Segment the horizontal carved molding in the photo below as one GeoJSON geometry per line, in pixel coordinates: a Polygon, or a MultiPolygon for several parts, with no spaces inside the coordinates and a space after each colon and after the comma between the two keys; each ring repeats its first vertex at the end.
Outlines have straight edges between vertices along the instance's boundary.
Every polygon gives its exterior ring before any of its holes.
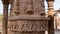
{"type": "Polygon", "coordinates": [[[17,32],[15,31],[19,32],[23,32],[24,31],[25,32],[29,31],[27,32],[38,31],[44,31],[48,30],[48,21],[35,21],[23,20],[18,20],[20,21],[16,20],[18,21],[10,21],[9,26],[8,24],[8,29],[12,31],[13,31],[17,32]]]}
{"type": "Polygon", "coordinates": [[[7,19],[10,20],[49,20],[49,18],[43,16],[35,15],[22,15],[18,16],[11,16],[7,19]]]}

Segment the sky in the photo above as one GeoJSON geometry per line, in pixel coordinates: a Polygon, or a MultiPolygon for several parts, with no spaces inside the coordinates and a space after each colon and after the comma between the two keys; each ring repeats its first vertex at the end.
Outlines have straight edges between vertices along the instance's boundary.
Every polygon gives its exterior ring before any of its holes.
{"type": "MultiPolygon", "coordinates": [[[[55,0],[54,5],[54,10],[59,10],[60,6],[60,0],[55,0]]],[[[0,1],[0,14],[4,13],[3,12],[3,6],[1,0],[0,1]]],[[[48,9],[47,4],[46,0],[45,1],[45,9],[47,12],[47,7],[48,9]]]]}
{"type": "Polygon", "coordinates": [[[1,10],[3,10],[3,6],[1,0],[0,1],[0,13],[4,12],[1,10]]]}

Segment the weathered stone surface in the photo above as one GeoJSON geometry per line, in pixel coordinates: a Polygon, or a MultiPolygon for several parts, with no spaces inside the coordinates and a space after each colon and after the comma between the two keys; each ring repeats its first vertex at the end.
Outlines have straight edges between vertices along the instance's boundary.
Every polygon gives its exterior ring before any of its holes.
{"type": "Polygon", "coordinates": [[[11,5],[11,17],[9,17],[10,24],[9,22],[8,25],[9,23],[8,28],[8,34],[10,33],[15,34],[45,34],[45,30],[48,30],[48,18],[46,18],[44,14],[45,14],[44,0],[13,0],[13,1],[11,5]]]}
{"type": "Polygon", "coordinates": [[[54,9],[53,6],[54,8],[53,2],[54,4],[54,0],[48,0],[50,1],[47,0],[48,6],[48,16],[50,19],[48,25],[48,34],[54,34],[54,16],[55,12],[54,14],[54,9]]]}
{"type": "Polygon", "coordinates": [[[22,15],[20,14],[25,15],[30,15],[27,13],[32,13],[34,14],[30,14],[32,15],[40,15],[46,12],[43,10],[45,10],[44,7],[45,9],[44,4],[44,0],[20,0],[16,1],[18,0],[15,1],[13,0],[12,7],[11,15],[14,15],[12,16],[16,15],[16,13],[19,15],[22,15]],[[18,14],[18,13],[19,13],[19,14],[18,14]]]}
{"type": "Polygon", "coordinates": [[[47,26],[48,22],[49,21],[39,21],[27,20],[19,20],[15,21],[10,21],[10,22],[14,22],[10,24],[9,22],[9,27],[8,25],[9,28],[7,29],[10,29],[12,31],[19,31],[17,32],[26,31],[24,32],[28,31],[30,32],[33,31],[43,31],[48,30],[48,24],[47,26]]]}

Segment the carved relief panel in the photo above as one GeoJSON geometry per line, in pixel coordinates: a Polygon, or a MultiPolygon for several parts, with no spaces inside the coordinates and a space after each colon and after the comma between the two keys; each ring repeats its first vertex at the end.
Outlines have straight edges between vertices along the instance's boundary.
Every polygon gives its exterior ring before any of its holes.
{"type": "Polygon", "coordinates": [[[13,9],[12,10],[12,14],[19,15],[19,14],[22,15],[40,15],[46,12],[44,11],[45,9],[44,4],[44,0],[20,0],[16,1],[18,0],[13,0],[13,4],[12,2],[13,6],[12,4],[13,9]]]}
{"type": "Polygon", "coordinates": [[[14,22],[9,24],[9,29],[12,31],[16,31],[20,32],[25,31],[23,32],[30,31],[28,32],[35,31],[44,31],[48,29],[47,27],[48,27],[47,23],[48,25],[48,21],[34,21],[26,20],[28,21],[24,20],[21,20],[17,21],[12,21],[10,22],[14,22]],[[43,25],[43,23],[44,23],[44,24],[43,25]]]}
{"type": "Polygon", "coordinates": [[[18,1],[16,0],[12,0],[11,7],[11,16],[19,15],[19,0],[18,1]]]}
{"type": "Polygon", "coordinates": [[[8,29],[9,31],[14,33],[17,34],[14,32],[18,32],[16,33],[21,32],[19,34],[22,32],[22,33],[23,34],[24,34],[23,32],[25,32],[25,33],[26,34],[27,31],[27,34],[30,32],[31,32],[31,34],[37,34],[38,32],[42,33],[39,31],[41,31],[45,32],[43,31],[48,30],[48,18],[47,18],[43,15],[45,12],[45,11],[44,7],[45,9],[44,4],[44,0],[13,0],[12,4],[11,8],[12,6],[11,10],[12,9],[11,13],[12,11],[11,15],[13,16],[9,17],[10,24],[9,22],[8,29]],[[33,33],[32,32],[33,30],[33,33]],[[37,33],[35,33],[35,32],[36,32],[37,33]]]}

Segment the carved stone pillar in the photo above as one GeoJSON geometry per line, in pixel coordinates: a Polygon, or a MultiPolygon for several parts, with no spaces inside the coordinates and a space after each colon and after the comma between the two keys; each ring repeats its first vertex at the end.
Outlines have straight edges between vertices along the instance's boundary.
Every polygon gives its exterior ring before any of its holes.
{"type": "Polygon", "coordinates": [[[10,17],[9,18],[10,24],[9,22],[8,29],[9,32],[7,33],[10,34],[10,33],[13,34],[45,34],[45,31],[48,30],[48,19],[49,18],[45,17],[44,13],[45,13],[44,9],[45,11],[44,7],[45,9],[44,4],[44,0],[13,0],[12,7],[12,12],[10,17]]]}
{"type": "Polygon", "coordinates": [[[2,34],[7,34],[7,29],[8,17],[8,9],[9,3],[7,1],[3,0],[2,0],[3,6],[3,17],[2,28],[2,34]]]}
{"type": "Polygon", "coordinates": [[[54,14],[54,4],[53,6],[54,2],[53,1],[49,1],[47,2],[48,4],[48,15],[49,15],[53,16],[54,14]]]}
{"type": "Polygon", "coordinates": [[[48,25],[48,34],[54,34],[54,10],[53,6],[54,8],[53,2],[54,4],[54,0],[47,0],[48,6],[48,16],[50,19],[48,25]]]}

